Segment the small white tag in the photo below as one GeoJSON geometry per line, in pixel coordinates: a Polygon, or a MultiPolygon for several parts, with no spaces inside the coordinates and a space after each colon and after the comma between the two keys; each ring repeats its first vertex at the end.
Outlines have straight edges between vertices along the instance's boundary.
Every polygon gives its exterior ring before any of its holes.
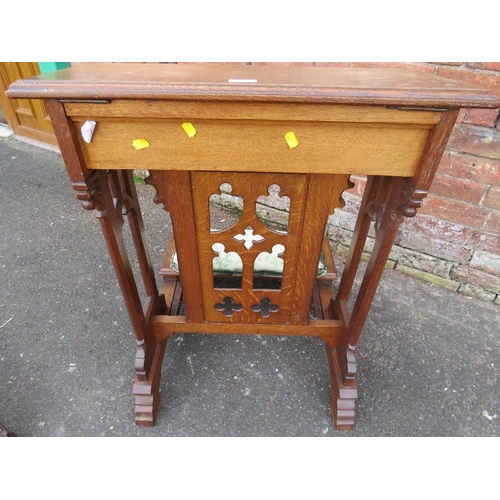
{"type": "Polygon", "coordinates": [[[91,120],[85,122],[81,129],[82,136],[85,142],[90,143],[95,129],[96,127],[96,122],[91,120]]]}
{"type": "Polygon", "coordinates": [[[228,79],[228,83],[257,83],[259,82],[255,79],[228,79]]]}

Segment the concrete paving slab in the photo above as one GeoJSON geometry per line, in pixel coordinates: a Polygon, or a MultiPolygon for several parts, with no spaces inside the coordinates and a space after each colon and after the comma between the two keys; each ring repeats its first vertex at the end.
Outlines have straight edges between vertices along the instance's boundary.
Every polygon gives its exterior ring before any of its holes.
{"type": "MultiPolygon", "coordinates": [[[[93,213],[84,211],[72,191],[60,155],[10,138],[0,138],[0,423],[19,436],[312,436],[327,437],[366,436],[500,436],[500,307],[442,289],[391,270],[386,270],[358,347],[358,398],[355,430],[346,432],[334,431],[330,415],[328,367],[322,342],[315,338],[240,336],[176,335],[169,341],[163,368],[162,400],[155,428],[137,427],[134,422],[132,388],[135,345],[131,327],[100,231],[100,226],[93,213]]],[[[168,216],[152,202],[152,187],[138,186],[155,268],[158,269],[170,228],[168,216]]]]}
{"type": "Polygon", "coordinates": [[[13,135],[14,135],[14,133],[6,124],[0,123],[0,137],[5,138],[7,138],[13,135]]]}

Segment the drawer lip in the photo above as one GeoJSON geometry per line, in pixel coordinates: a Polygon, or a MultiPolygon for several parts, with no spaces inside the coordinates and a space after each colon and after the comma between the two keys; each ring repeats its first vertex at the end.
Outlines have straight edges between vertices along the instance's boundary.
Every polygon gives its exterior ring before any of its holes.
{"type": "Polygon", "coordinates": [[[360,106],[317,104],[266,103],[198,102],[139,100],[115,100],[104,103],[96,103],[68,102],[64,104],[66,115],[75,120],[89,119],[141,121],[151,119],[182,119],[186,120],[199,119],[205,120],[288,121],[366,123],[433,125],[438,124],[444,110],[391,109],[385,106],[360,106]]]}

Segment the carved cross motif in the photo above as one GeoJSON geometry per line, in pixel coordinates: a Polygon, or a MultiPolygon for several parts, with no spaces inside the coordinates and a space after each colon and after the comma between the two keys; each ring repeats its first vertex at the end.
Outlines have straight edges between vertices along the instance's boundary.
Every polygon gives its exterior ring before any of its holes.
{"type": "Polygon", "coordinates": [[[215,303],[214,308],[218,311],[222,311],[227,318],[233,316],[234,311],[238,312],[243,310],[242,304],[234,303],[233,298],[229,297],[225,297],[222,303],[215,303]]]}
{"type": "Polygon", "coordinates": [[[254,229],[249,226],[245,229],[245,235],[239,234],[235,236],[234,235],[234,239],[238,241],[244,242],[244,246],[248,249],[252,248],[254,242],[259,242],[264,241],[264,237],[260,235],[255,235],[253,234],[253,230],[254,229]]]}
{"type": "Polygon", "coordinates": [[[260,312],[261,318],[268,318],[271,313],[275,313],[279,310],[279,306],[277,304],[273,304],[269,298],[263,298],[259,304],[255,304],[250,307],[255,312],[260,312]]]}

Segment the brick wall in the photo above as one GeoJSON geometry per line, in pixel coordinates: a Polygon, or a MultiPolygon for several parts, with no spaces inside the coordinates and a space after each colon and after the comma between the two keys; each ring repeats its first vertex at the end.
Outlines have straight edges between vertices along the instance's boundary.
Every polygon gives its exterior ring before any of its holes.
{"type": "MultiPolygon", "coordinates": [[[[430,192],[417,216],[404,221],[398,234],[389,265],[402,272],[469,296],[500,304],[500,110],[476,110],[462,109],[430,192]]],[[[294,65],[348,67],[385,67],[408,68],[453,79],[478,83],[489,87],[500,95],[500,62],[473,62],[381,63],[344,62],[340,63],[241,63],[260,65],[294,65]]],[[[335,251],[341,254],[346,254],[350,241],[365,182],[364,178],[354,176],[355,188],[345,193],[346,206],[331,217],[328,226],[328,233],[335,251]]],[[[366,250],[374,243],[369,239],[366,250]]]]}
{"type": "MultiPolygon", "coordinates": [[[[398,234],[389,265],[400,271],[461,293],[500,304],[500,110],[476,110],[462,109],[431,189],[416,217],[404,221],[398,234]]],[[[480,83],[488,86],[500,95],[500,63],[442,63],[341,63],[353,67],[403,67],[436,74],[448,78],[480,83]]],[[[356,187],[345,195],[346,206],[331,217],[328,229],[331,240],[340,253],[345,252],[350,240],[365,181],[363,178],[355,178],[356,187]]],[[[373,241],[367,243],[368,250],[373,241]]]]}

